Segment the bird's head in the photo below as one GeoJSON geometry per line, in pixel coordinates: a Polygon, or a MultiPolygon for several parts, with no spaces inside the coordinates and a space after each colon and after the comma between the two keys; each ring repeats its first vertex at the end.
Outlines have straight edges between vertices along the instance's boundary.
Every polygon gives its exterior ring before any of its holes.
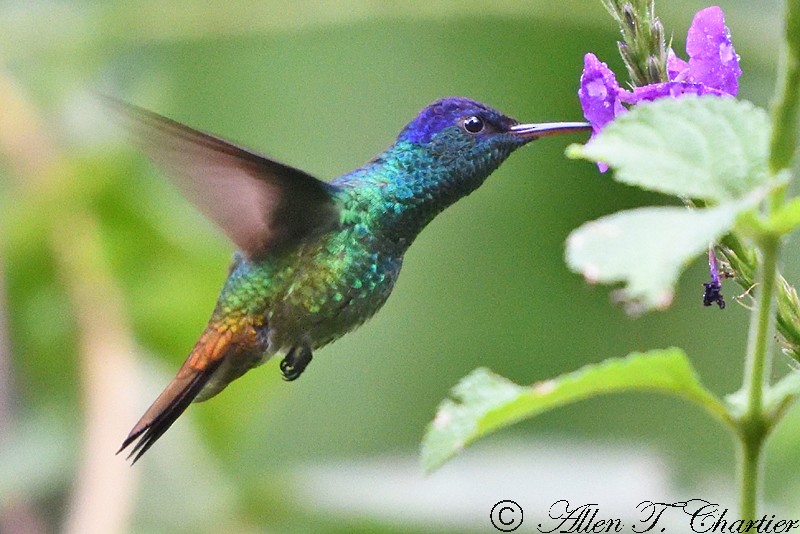
{"type": "Polygon", "coordinates": [[[591,127],[585,123],[557,123],[523,124],[482,103],[462,97],[451,97],[436,101],[421,111],[404,129],[398,137],[398,142],[410,147],[435,165],[457,174],[484,178],[496,168],[517,148],[541,137],[576,131],[588,131],[591,127]]]}

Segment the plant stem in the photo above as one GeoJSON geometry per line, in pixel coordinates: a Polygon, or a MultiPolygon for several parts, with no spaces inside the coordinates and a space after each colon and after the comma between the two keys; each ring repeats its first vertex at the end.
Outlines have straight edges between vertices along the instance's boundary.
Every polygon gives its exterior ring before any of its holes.
{"type": "Polygon", "coordinates": [[[751,320],[747,358],[747,365],[745,371],[745,385],[748,395],[748,401],[746,417],[752,419],[762,415],[762,393],[765,377],[769,370],[769,362],[767,357],[768,345],[774,329],[773,296],[775,285],[779,244],[777,238],[770,236],[763,240],[760,247],[763,256],[758,285],[759,292],[758,305],[754,311],[751,320]]]}
{"type": "MultiPolygon", "coordinates": [[[[739,455],[740,519],[755,519],[761,484],[764,444],[771,427],[775,422],[768,419],[763,410],[765,385],[771,368],[768,350],[775,326],[775,300],[777,267],[780,245],[780,235],[764,235],[758,243],[762,258],[757,287],[759,294],[757,308],[753,310],[748,338],[748,347],[744,381],[744,390],[747,396],[747,405],[739,427],[741,442],[739,455]]],[[[769,170],[774,175],[790,167],[797,149],[798,111],[800,107],[800,0],[786,0],[786,21],[782,58],[776,97],[772,108],[773,128],[770,144],[769,170]]],[[[768,213],[774,213],[785,201],[785,186],[773,192],[769,200],[768,213]]]]}
{"type": "Polygon", "coordinates": [[[776,95],[772,108],[773,129],[770,144],[770,156],[769,165],[771,173],[775,174],[784,169],[790,167],[797,149],[798,131],[798,112],[800,105],[800,0],[787,0],[786,5],[786,18],[783,48],[776,95]]]}
{"type": "Polygon", "coordinates": [[[774,298],[779,248],[779,239],[774,236],[767,236],[760,243],[762,258],[758,289],[758,304],[751,315],[744,383],[747,399],[746,409],[740,425],[741,448],[739,454],[740,519],[755,519],[761,484],[763,447],[769,428],[769,422],[763,414],[764,387],[771,368],[768,350],[774,329],[774,298]]]}
{"type": "Polygon", "coordinates": [[[760,477],[762,470],[762,464],[763,438],[749,440],[743,440],[739,452],[740,471],[739,473],[740,509],[738,517],[747,520],[755,520],[757,512],[759,495],[760,495],[760,477]]]}

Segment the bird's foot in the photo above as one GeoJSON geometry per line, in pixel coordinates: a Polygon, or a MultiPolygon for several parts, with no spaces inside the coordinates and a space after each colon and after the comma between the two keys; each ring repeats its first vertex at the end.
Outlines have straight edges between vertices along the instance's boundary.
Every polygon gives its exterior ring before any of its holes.
{"type": "Polygon", "coordinates": [[[312,359],[313,356],[310,348],[305,345],[300,347],[294,347],[289,351],[280,364],[280,369],[285,381],[290,381],[296,380],[301,375],[312,359]]]}

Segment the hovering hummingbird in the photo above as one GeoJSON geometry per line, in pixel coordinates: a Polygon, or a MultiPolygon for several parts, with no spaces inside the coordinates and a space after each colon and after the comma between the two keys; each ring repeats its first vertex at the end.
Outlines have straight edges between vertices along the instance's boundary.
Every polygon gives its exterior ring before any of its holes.
{"type": "Polygon", "coordinates": [[[591,130],[590,124],[576,122],[523,124],[479,102],[459,97],[438,100],[424,109],[402,131],[389,148],[363,166],[326,183],[302,171],[141,108],[113,101],[145,152],[172,177],[179,188],[207,216],[216,223],[238,248],[210,321],[176,375],[132,429],[118,452],[135,443],[128,456],[135,463],[164,433],[193,401],[199,402],[213,397],[238,377],[277,354],[284,354],[280,369],[286,381],[297,380],[312,359],[312,352],[361,325],[386,302],[398,277],[405,252],[421,230],[442,210],[476,189],[517,148],[541,137],[591,130]]]}

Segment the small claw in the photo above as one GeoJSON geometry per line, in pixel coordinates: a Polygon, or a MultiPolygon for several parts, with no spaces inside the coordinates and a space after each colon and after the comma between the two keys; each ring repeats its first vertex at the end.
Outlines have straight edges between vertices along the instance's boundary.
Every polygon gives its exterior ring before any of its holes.
{"type": "Polygon", "coordinates": [[[312,359],[313,356],[311,350],[306,346],[301,347],[294,347],[289,351],[280,364],[280,368],[284,381],[294,381],[301,375],[312,359]]]}

